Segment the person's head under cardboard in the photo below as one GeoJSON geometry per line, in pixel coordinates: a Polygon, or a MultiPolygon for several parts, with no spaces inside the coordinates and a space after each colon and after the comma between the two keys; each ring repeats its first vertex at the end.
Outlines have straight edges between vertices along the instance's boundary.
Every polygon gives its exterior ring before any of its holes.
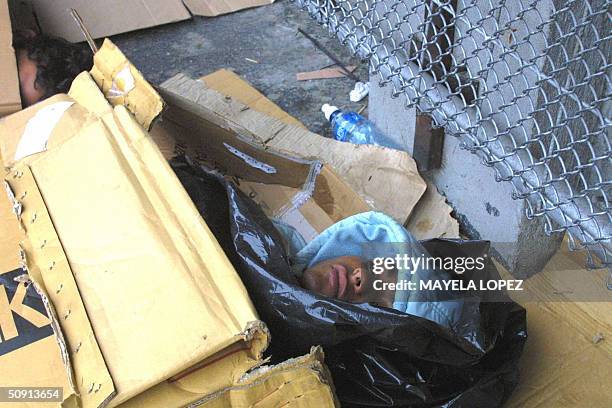
{"type": "Polygon", "coordinates": [[[21,30],[15,32],[13,36],[13,45],[16,55],[22,104],[24,108],[34,104],[55,94],[68,92],[73,79],[80,73],[90,69],[93,63],[93,57],[91,51],[83,45],[73,44],[63,39],[35,33],[31,30],[21,30]]]}

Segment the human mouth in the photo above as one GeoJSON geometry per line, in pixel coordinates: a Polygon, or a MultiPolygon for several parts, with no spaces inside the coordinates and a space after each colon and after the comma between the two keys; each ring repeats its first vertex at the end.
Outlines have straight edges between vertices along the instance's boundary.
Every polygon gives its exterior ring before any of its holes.
{"type": "Polygon", "coordinates": [[[335,297],[335,293],[336,295],[338,291],[338,283],[339,279],[337,271],[332,266],[329,272],[327,277],[328,279],[328,284],[330,292],[327,296],[331,296],[335,297]]]}
{"type": "Polygon", "coordinates": [[[348,285],[347,268],[340,264],[333,264],[332,267],[332,271],[331,275],[334,275],[335,284],[334,289],[335,295],[334,297],[338,299],[343,299],[346,293],[347,287],[348,285]]]}

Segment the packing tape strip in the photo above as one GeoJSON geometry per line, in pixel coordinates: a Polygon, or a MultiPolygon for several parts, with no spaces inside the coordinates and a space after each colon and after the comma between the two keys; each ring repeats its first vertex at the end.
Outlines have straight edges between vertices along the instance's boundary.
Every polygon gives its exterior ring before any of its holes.
{"type": "Polygon", "coordinates": [[[5,180],[14,196],[20,198],[21,209],[20,225],[25,230],[26,239],[20,243],[28,271],[31,277],[46,293],[56,312],[60,328],[63,333],[68,354],[75,378],[75,383],[81,402],[81,407],[105,407],[116,394],[115,387],[92,328],[71,269],[31,170],[27,165],[23,164],[13,168],[5,180]]]}

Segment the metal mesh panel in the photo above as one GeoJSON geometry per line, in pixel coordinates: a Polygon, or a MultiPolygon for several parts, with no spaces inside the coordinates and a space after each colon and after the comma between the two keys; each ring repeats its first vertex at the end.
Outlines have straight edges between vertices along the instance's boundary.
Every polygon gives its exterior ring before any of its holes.
{"type": "MultiPolygon", "coordinates": [[[[611,2],[604,0],[532,0],[294,0],[334,34],[358,56],[369,61],[371,70],[379,74],[382,84],[392,83],[394,97],[404,96],[408,105],[432,116],[436,124],[445,127],[447,133],[462,138],[462,146],[479,155],[485,165],[494,167],[497,181],[510,181],[514,188],[513,198],[527,200],[527,217],[544,217],[547,233],[568,231],[572,248],[586,248],[607,266],[612,261],[611,150],[609,138],[611,101],[610,59],[611,43],[611,2]]],[[[588,256],[592,267],[595,260],[588,256]]]]}

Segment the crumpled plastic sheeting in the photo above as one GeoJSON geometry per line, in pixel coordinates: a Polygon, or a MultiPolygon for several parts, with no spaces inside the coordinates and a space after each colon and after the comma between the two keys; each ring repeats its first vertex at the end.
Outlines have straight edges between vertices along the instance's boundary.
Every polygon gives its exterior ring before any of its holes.
{"type": "MultiPolygon", "coordinates": [[[[306,353],[312,345],[322,345],[342,405],[359,407],[388,406],[417,407],[498,407],[507,399],[518,382],[518,362],[527,337],[525,309],[512,302],[470,302],[457,330],[453,332],[430,321],[393,310],[362,304],[354,304],[324,297],[301,288],[290,271],[289,262],[277,231],[258,206],[228,181],[199,167],[193,166],[185,158],[175,158],[171,165],[244,282],[260,316],[270,328],[272,335],[271,353],[274,362],[306,353]]],[[[422,243],[433,257],[441,253],[445,256],[485,255],[489,243],[482,241],[429,240],[422,243]]]]}

